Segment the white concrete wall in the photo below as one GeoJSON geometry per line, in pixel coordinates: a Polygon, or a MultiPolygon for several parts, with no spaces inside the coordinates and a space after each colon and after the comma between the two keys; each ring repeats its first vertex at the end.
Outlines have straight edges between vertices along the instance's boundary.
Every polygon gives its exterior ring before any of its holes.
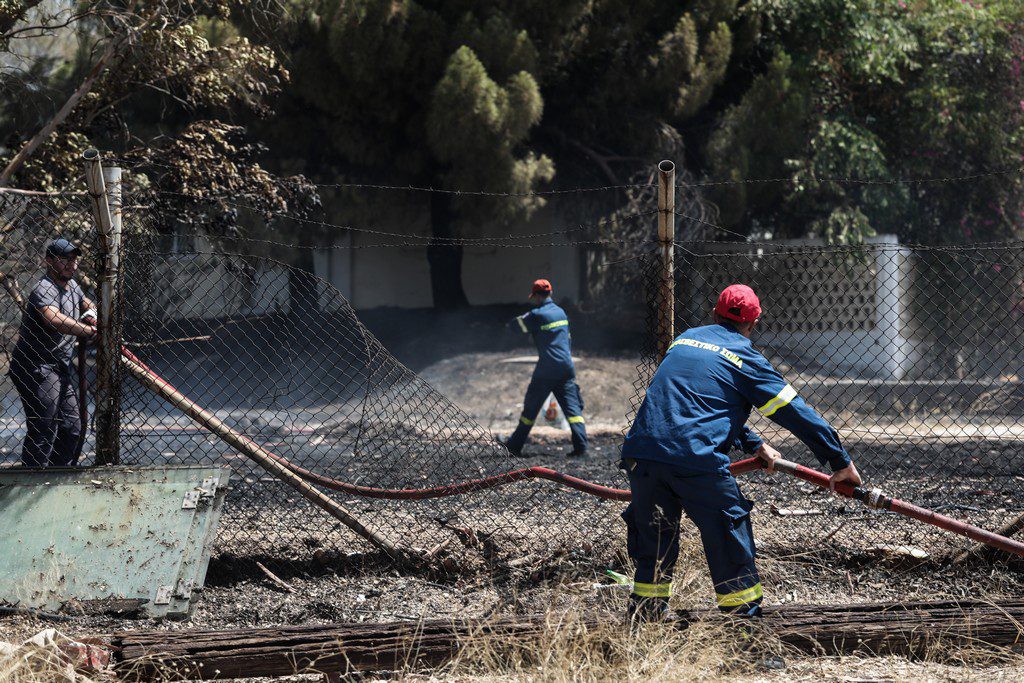
{"type": "Polygon", "coordinates": [[[314,269],[314,274],[332,286],[336,292],[323,288],[320,294],[320,305],[325,310],[335,310],[340,307],[339,293],[346,300],[351,303],[353,296],[353,254],[351,233],[344,233],[335,245],[339,248],[318,250],[313,253],[314,269]]]}
{"type": "MultiPolygon", "coordinates": [[[[406,240],[367,233],[341,233],[334,247],[316,251],[314,255],[315,274],[330,283],[358,309],[381,307],[418,308],[433,306],[426,246],[402,246],[406,240]]],[[[571,234],[513,240],[517,246],[467,246],[464,250],[462,274],[465,291],[471,305],[522,303],[527,298],[533,279],[546,278],[553,282],[556,300],[579,301],[581,255],[578,247],[565,244],[575,237],[571,234]]],[[[556,232],[571,224],[552,211],[540,211],[531,221],[498,230],[490,229],[485,234],[524,234],[556,232]]],[[[418,226],[417,234],[425,234],[425,226],[418,226]]],[[[320,299],[326,307],[326,297],[320,299]]]]}
{"type": "Polygon", "coordinates": [[[247,315],[259,315],[288,310],[289,300],[288,271],[280,265],[255,260],[256,265],[247,270],[227,268],[223,260],[206,254],[186,254],[171,257],[155,265],[154,286],[151,293],[154,309],[168,319],[201,318],[208,319],[247,315]]]}
{"type": "MultiPolygon", "coordinates": [[[[433,306],[425,247],[389,246],[385,248],[370,247],[351,250],[351,268],[352,278],[350,303],[357,309],[366,309],[380,307],[420,308],[433,306]]],[[[381,238],[373,235],[357,234],[354,240],[355,246],[381,244],[381,238]]]]}
{"type": "MultiPolygon", "coordinates": [[[[807,360],[822,362],[825,367],[887,379],[901,379],[914,362],[914,343],[906,337],[903,321],[906,303],[902,268],[910,250],[890,248],[899,245],[894,235],[883,235],[865,240],[870,244],[887,246],[884,250],[868,252],[872,261],[874,300],[870,305],[873,310],[874,324],[858,330],[829,331],[824,333],[806,332],[779,333],[773,340],[774,345],[785,348],[807,360]]],[[[823,246],[822,240],[792,240],[793,246],[823,246]]],[[[790,315],[801,315],[801,311],[792,311],[790,315]]]]}
{"type": "Polygon", "coordinates": [[[543,278],[550,280],[554,289],[554,298],[559,301],[566,299],[574,302],[579,300],[579,277],[580,257],[579,250],[572,246],[546,246],[535,248],[497,247],[472,247],[466,249],[463,266],[463,284],[470,303],[476,305],[511,303],[524,303],[528,297],[533,280],[543,278]]]}

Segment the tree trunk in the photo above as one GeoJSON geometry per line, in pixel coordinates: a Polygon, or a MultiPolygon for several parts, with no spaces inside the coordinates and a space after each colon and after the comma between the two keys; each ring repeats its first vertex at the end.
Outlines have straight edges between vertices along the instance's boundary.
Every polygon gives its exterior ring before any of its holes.
{"type": "Polygon", "coordinates": [[[434,308],[448,310],[467,307],[469,303],[462,286],[462,268],[463,246],[450,244],[446,239],[455,237],[451,196],[447,194],[435,193],[431,195],[430,206],[431,227],[434,238],[427,248],[427,257],[430,270],[431,287],[434,308]]]}
{"type": "Polygon", "coordinates": [[[312,251],[304,249],[300,251],[298,264],[288,269],[289,283],[290,310],[293,317],[301,319],[311,316],[317,316],[321,313],[318,280],[314,274],[314,260],[312,251]]]}

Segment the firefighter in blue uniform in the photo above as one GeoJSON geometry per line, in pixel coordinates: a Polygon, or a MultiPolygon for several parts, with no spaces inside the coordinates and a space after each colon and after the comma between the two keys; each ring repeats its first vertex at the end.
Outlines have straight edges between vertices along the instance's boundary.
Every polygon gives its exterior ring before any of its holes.
{"type": "Polygon", "coordinates": [[[714,324],[688,330],[674,340],[656,373],[622,448],[622,467],[628,471],[633,498],[623,515],[627,528],[627,545],[636,573],[629,609],[630,619],[652,620],[667,618],[673,568],[678,556],[681,513],[685,512],[699,530],[720,610],[744,617],[760,617],[763,591],[755,565],[755,546],[749,514],[754,504],[743,496],[729,470],[729,451],[736,446],[767,461],[769,471],[779,454],[745,424],[752,408],[797,436],[823,464],[831,466],[833,487],[838,482],[861,483],[859,474],[835,432],[751,344],[749,337],[762,311],[754,291],[744,285],[731,285],[722,292],[714,310],[714,324]]]}
{"type": "Polygon", "coordinates": [[[569,324],[565,311],[551,300],[552,286],[547,279],[539,279],[534,282],[530,297],[535,307],[529,312],[512,320],[510,325],[513,329],[532,335],[537,348],[539,357],[525,395],[523,410],[516,429],[504,444],[511,455],[519,456],[545,399],[552,392],[561,407],[571,429],[573,450],[570,456],[586,456],[587,440],[581,393],[575,379],[575,370],[571,355],[569,324]]]}

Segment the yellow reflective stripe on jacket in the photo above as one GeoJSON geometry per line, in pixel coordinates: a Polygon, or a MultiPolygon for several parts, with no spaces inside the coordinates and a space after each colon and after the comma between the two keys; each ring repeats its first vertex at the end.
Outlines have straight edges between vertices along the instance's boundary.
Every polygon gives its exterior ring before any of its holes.
{"type": "Polygon", "coordinates": [[[545,324],[540,326],[540,329],[547,331],[557,328],[570,325],[568,320],[560,320],[545,324]]]}
{"type": "Polygon", "coordinates": [[[516,317],[516,319],[523,333],[528,333],[528,329],[522,317],[516,317]]]}
{"type": "Polygon", "coordinates": [[[530,426],[534,424],[534,420],[532,420],[526,417],[521,415],[520,417],[520,421],[526,426],[530,426]]]}
{"type": "Polygon", "coordinates": [[[584,417],[580,416],[571,416],[567,418],[568,423],[585,423],[584,417]]]}
{"type": "Polygon", "coordinates": [[[734,607],[743,605],[763,597],[762,583],[757,583],[752,587],[742,590],[726,594],[716,593],[716,600],[719,607],[734,607]]]}
{"type": "Polygon", "coordinates": [[[642,597],[659,597],[668,598],[671,594],[671,582],[659,584],[655,584],[634,582],[633,590],[633,594],[642,597]]]}
{"type": "Polygon", "coordinates": [[[779,410],[787,405],[797,397],[797,392],[788,383],[778,394],[758,409],[765,417],[769,417],[779,410]]]}

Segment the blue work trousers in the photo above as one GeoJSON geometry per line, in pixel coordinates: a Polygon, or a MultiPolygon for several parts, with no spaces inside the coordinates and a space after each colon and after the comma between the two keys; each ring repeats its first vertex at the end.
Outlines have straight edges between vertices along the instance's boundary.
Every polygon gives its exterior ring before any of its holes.
{"type": "Polygon", "coordinates": [[[681,512],[685,512],[699,530],[716,595],[716,602],[721,610],[743,616],[761,616],[762,587],[755,565],[755,547],[750,519],[753,503],[742,495],[734,477],[726,471],[704,474],[688,474],[671,465],[654,461],[626,460],[624,464],[628,472],[633,499],[622,515],[627,527],[628,552],[635,565],[634,596],[667,600],[671,590],[671,581],[679,550],[681,512]]]}
{"type": "Polygon", "coordinates": [[[77,465],[77,446],[81,432],[78,395],[72,377],[70,366],[48,365],[28,366],[15,362],[11,365],[10,376],[22,402],[26,418],[26,435],[22,451],[22,465],[29,467],[72,466],[77,465]]]}
{"type": "Polygon", "coordinates": [[[519,453],[525,443],[536,419],[548,395],[552,393],[560,406],[570,426],[574,451],[579,452],[586,451],[588,445],[585,423],[582,413],[584,405],[580,391],[574,377],[562,378],[550,378],[533,376],[527,389],[524,401],[524,407],[517,427],[506,443],[510,451],[519,453]]]}

